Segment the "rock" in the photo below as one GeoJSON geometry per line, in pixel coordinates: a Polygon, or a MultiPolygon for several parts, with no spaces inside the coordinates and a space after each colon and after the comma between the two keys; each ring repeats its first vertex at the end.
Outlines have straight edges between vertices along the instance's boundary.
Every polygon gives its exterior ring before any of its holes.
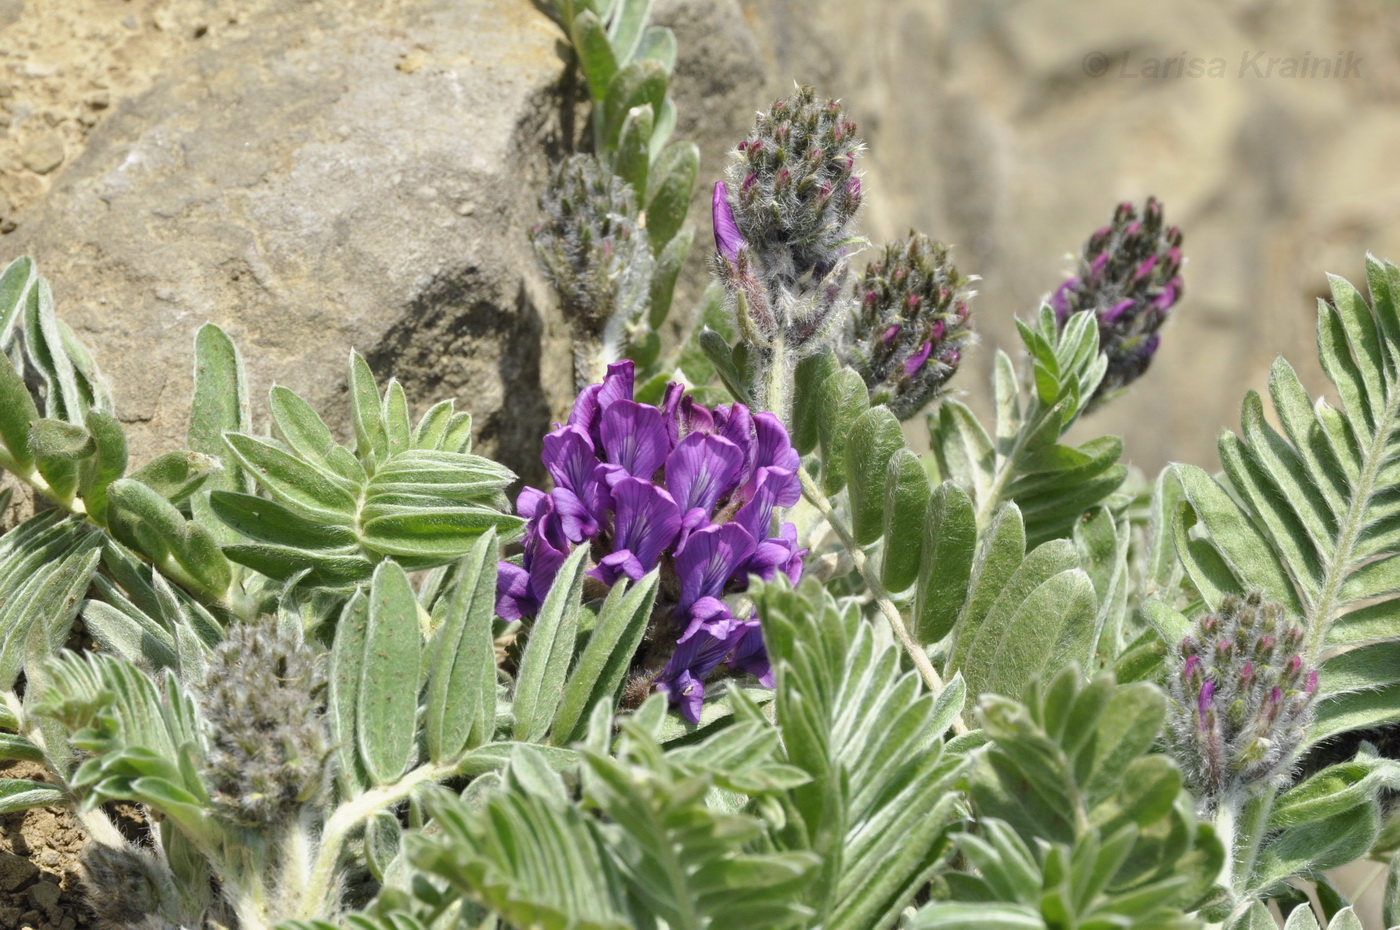
{"type": "Polygon", "coordinates": [[[23,166],[40,175],[47,174],[60,166],[63,162],[65,155],[62,139],[56,135],[41,135],[20,150],[19,157],[23,166]]]}
{"type": "Polygon", "coordinates": [[[61,888],[57,883],[46,880],[36,884],[28,890],[28,895],[34,907],[46,910],[56,907],[61,895],[61,888]]]}
{"type": "Polygon", "coordinates": [[[0,0],[0,31],[17,21],[24,11],[24,0],[0,0]]]}
{"type": "Polygon", "coordinates": [[[336,427],[346,426],[345,355],[350,346],[365,354],[381,378],[397,374],[418,410],[451,395],[476,416],[477,447],[519,469],[538,464],[538,439],[567,407],[572,387],[567,334],[535,265],[526,234],[560,137],[562,49],[557,28],[525,0],[430,0],[399,21],[374,15],[371,4],[311,5],[287,0],[248,23],[248,38],[209,50],[198,45],[145,94],[113,106],[51,190],[4,243],[7,257],[30,253],[53,285],[60,314],[94,349],[128,429],[136,463],[178,446],[186,429],[194,333],[206,320],[221,324],[241,347],[249,370],[258,422],[266,424],[265,392],[276,381],[302,394],[336,427]],[[396,68],[409,52],[418,55],[412,74],[396,68]]]}
{"type": "Polygon", "coordinates": [[[0,850],[0,891],[12,892],[22,890],[39,875],[39,869],[26,858],[6,852],[0,850]]]}

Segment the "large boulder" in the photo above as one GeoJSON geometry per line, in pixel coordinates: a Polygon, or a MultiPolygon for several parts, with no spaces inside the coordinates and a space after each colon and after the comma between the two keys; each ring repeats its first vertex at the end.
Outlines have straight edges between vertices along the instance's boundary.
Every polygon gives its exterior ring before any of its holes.
{"type": "Polygon", "coordinates": [[[257,408],[275,381],[302,393],[335,424],[345,424],[345,353],[354,346],[381,375],[397,374],[419,408],[447,396],[475,414],[479,448],[525,470],[553,412],[567,403],[571,377],[566,333],[535,270],[526,232],[568,109],[559,83],[566,71],[559,31],[526,0],[427,0],[388,17],[377,3],[307,4],[293,0],[247,22],[245,38],[216,47],[194,47],[146,92],[117,104],[43,198],[21,215],[18,229],[0,241],[5,256],[32,254],[52,283],[61,315],[94,348],[140,458],[178,446],[185,428],[192,377],[192,340],[199,325],[212,320],[227,329],[245,354],[257,408]]]}

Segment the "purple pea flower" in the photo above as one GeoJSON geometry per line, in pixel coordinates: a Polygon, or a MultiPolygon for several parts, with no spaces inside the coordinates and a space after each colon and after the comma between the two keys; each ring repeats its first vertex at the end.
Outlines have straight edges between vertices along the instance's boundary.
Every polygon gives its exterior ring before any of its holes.
{"type": "Polygon", "coordinates": [[[707,681],[723,669],[752,675],[771,686],[771,672],[757,619],[735,617],[724,598],[744,590],[751,574],[768,581],[781,572],[795,582],[801,577],[803,554],[791,522],[774,527],[777,513],[800,499],[799,459],[780,420],[768,412],[752,413],[741,403],[706,409],[672,383],[658,406],[635,402],[632,362],[611,364],[602,383],[583,388],[567,421],[544,438],[543,460],[556,486],[549,492],[525,487],[516,507],[528,520],[521,564],[500,563],[496,612],[505,619],[529,618],[538,611],[572,546],[589,545],[592,557],[587,576],[604,585],[638,580],[659,567],[664,576],[652,622],[670,635],[648,635],[646,648],[663,650],[641,658],[642,666],[662,669],[654,684],[690,721],[698,720],[707,681]]]}
{"type": "Polygon", "coordinates": [[[725,259],[732,262],[737,260],[740,248],[745,244],[739,231],[728,200],[728,189],[724,181],[715,183],[712,200],[712,218],[717,252],[725,259]]]}

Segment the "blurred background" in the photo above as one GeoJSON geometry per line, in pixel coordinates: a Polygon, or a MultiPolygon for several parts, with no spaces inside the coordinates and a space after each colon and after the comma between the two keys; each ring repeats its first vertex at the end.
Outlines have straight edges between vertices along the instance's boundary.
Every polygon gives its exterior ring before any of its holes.
{"type": "MultiPolygon", "coordinates": [[[[1327,272],[1362,283],[1364,253],[1400,260],[1400,5],[1382,0],[1311,0],[1129,3],[1074,0],[882,0],[867,3],[793,2],[660,4],[681,26],[683,68],[674,86],[702,98],[681,105],[682,119],[706,120],[705,103],[734,114],[733,132],[742,132],[752,106],[738,78],[731,94],[720,93],[727,75],[744,73],[729,33],[746,31],[761,70],[782,82],[805,81],[846,100],[868,143],[864,231],[876,244],[913,227],[952,244],[959,269],[983,276],[974,313],[983,342],[954,383],[984,412],[993,347],[1017,348],[1011,315],[1026,315],[1063,279],[1086,236],[1109,219],[1116,202],[1156,195],[1185,234],[1185,291],[1151,370],[1130,392],[1079,427],[1081,437],[1110,430],[1125,435],[1127,458],[1152,473],[1171,460],[1218,468],[1214,442],[1220,429],[1236,423],[1245,390],[1264,390],[1273,357],[1287,354],[1312,390],[1321,390],[1313,345],[1317,297],[1327,294],[1327,272]]],[[[704,153],[717,170],[722,146],[704,153]]]]}

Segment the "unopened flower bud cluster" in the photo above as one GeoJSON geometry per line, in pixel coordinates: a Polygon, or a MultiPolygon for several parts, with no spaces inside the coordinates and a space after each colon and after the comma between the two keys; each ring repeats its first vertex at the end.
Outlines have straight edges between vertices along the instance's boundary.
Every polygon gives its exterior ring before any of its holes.
{"type": "Polygon", "coordinates": [[[1210,807],[1226,796],[1273,782],[1289,772],[1312,718],[1312,706],[1317,687],[1317,670],[1308,667],[1301,654],[1303,635],[1299,629],[1286,624],[1283,609],[1253,593],[1246,597],[1226,596],[1218,612],[1201,618],[1193,634],[1182,639],[1172,658],[1168,689],[1173,700],[1171,733],[1176,756],[1189,780],[1210,807]]]}
{"type": "Polygon", "coordinates": [[[545,270],[560,295],[581,352],[589,353],[578,373],[581,384],[600,378],[604,366],[618,358],[630,327],[642,316],[648,305],[653,259],[645,232],[637,223],[637,193],[591,154],[577,154],[564,161],[540,201],[546,219],[531,230],[533,244],[545,270]]]}
{"type": "Polygon", "coordinates": [[[968,324],[971,279],[960,274],[950,260],[946,246],[914,231],[907,237],[887,244],[879,258],[871,263],[855,284],[856,308],[844,353],[845,361],[859,373],[869,388],[871,404],[886,404],[900,420],[914,416],[939,394],[956,370],[972,334],[968,324]]]}
{"type": "Polygon", "coordinates": [[[1075,275],[1062,283],[1049,299],[1062,328],[1076,312],[1091,311],[1097,315],[1101,351],[1108,355],[1108,371],[1097,390],[1095,400],[1103,399],[1119,391],[1145,373],[1160,344],[1159,330],[1172,307],[1182,296],[1181,253],[1182,233],[1176,226],[1165,226],[1160,202],[1150,196],[1140,216],[1132,203],[1120,203],[1110,224],[1095,231],[1083,248],[1075,275]]]}
{"type": "Polygon", "coordinates": [[[754,129],[735,151],[725,181],[715,185],[713,206],[719,273],[735,303],[741,332],[748,343],[765,347],[779,340],[789,349],[802,352],[816,349],[837,319],[847,273],[848,226],[861,204],[861,182],[856,173],[856,160],[864,147],[837,100],[819,101],[811,87],[800,87],[791,97],[777,102],[758,119],[754,129]]]}
{"type": "Polygon", "coordinates": [[[216,647],[209,661],[201,704],[210,735],[205,775],[216,811],[228,822],[254,829],[279,823],[304,804],[316,802],[324,789],[328,742],[323,714],[322,674],[313,651],[267,620],[233,625],[226,640],[216,647]]]}

